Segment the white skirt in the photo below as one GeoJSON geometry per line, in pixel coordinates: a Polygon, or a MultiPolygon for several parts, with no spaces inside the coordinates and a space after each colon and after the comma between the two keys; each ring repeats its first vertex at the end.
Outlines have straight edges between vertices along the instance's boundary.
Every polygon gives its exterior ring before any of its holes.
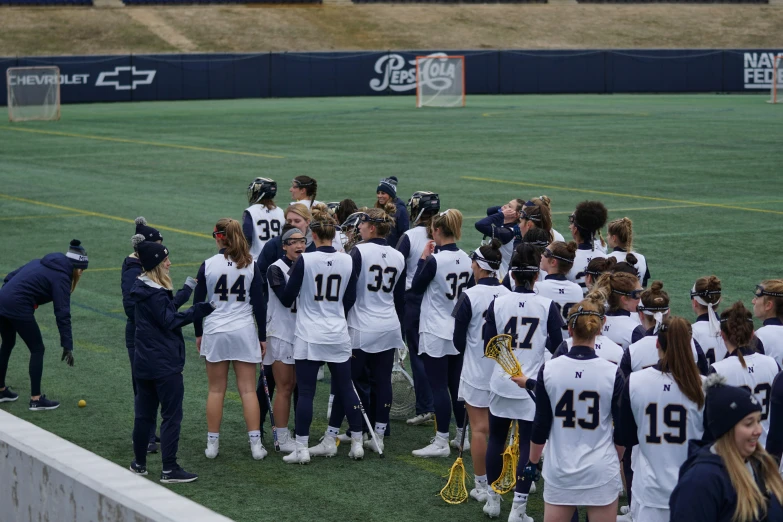
{"type": "Polygon", "coordinates": [[[532,397],[517,399],[507,398],[490,392],[489,410],[492,415],[503,418],[530,421],[534,421],[536,404],[532,397]]]}
{"type": "Polygon", "coordinates": [[[264,359],[264,365],[272,365],[273,363],[278,361],[290,365],[294,365],[294,349],[293,344],[276,337],[267,337],[267,350],[264,359]]]}
{"type": "Polygon", "coordinates": [[[669,522],[670,518],[670,510],[665,508],[649,507],[643,506],[637,502],[634,496],[631,503],[631,515],[634,521],[643,522],[669,522]]]}
{"type": "Polygon", "coordinates": [[[296,336],[293,345],[295,360],[301,360],[306,359],[312,361],[316,361],[341,363],[349,360],[352,355],[350,343],[336,344],[310,343],[296,336]]]}
{"type": "Polygon", "coordinates": [[[404,347],[400,328],[390,331],[385,332],[371,331],[362,331],[349,326],[348,330],[351,341],[352,349],[359,349],[366,353],[378,353],[392,349],[400,349],[404,347]]]}
{"type": "Polygon", "coordinates": [[[262,363],[261,349],[255,324],[250,324],[246,326],[230,332],[217,332],[203,335],[200,353],[208,362],[215,363],[225,361],[238,361],[250,363],[262,363]]]}
{"type": "Polygon", "coordinates": [[[458,399],[462,400],[472,407],[481,408],[489,408],[490,404],[490,396],[491,392],[487,390],[481,390],[470,385],[464,381],[460,380],[458,391],[458,399]]]}
{"type": "Polygon", "coordinates": [[[433,334],[425,332],[421,332],[419,335],[419,354],[426,354],[434,358],[440,358],[449,355],[459,355],[459,351],[455,347],[451,339],[444,339],[433,334]]]}
{"type": "Polygon", "coordinates": [[[544,492],[543,496],[546,503],[554,505],[581,506],[605,506],[610,504],[617,500],[622,490],[622,483],[619,472],[608,482],[603,485],[592,488],[582,489],[566,489],[555,487],[549,483],[545,484],[544,492]]]}

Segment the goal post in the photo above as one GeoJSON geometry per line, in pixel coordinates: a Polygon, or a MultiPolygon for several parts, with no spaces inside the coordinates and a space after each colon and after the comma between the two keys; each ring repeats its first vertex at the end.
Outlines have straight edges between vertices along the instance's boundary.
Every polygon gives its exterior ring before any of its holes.
{"type": "Polygon", "coordinates": [[[15,122],[38,120],[60,120],[60,72],[57,66],[38,66],[36,67],[16,67],[8,68],[6,74],[8,112],[10,121],[15,122]]]}
{"type": "Polygon", "coordinates": [[[431,56],[417,56],[415,60],[416,82],[416,104],[417,108],[426,107],[465,107],[465,75],[464,56],[433,55],[431,56]]]}
{"type": "Polygon", "coordinates": [[[783,103],[783,93],[779,92],[783,89],[783,54],[779,55],[776,55],[773,61],[770,98],[767,102],[774,104],[779,103],[783,103]]]}

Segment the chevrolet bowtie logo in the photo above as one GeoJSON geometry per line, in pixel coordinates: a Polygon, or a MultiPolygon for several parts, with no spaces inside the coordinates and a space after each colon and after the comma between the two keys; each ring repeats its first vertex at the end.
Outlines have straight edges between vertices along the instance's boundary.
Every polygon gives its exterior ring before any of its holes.
{"type": "Polygon", "coordinates": [[[117,90],[135,90],[138,85],[151,85],[156,74],[156,70],[145,70],[143,71],[137,70],[135,66],[117,66],[112,72],[101,72],[96,81],[96,86],[112,86],[117,90]],[[121,82],[121,75],[123,79],[127,76],[120,73],[127,73],[131,77],[127,80],[121,82]]]}

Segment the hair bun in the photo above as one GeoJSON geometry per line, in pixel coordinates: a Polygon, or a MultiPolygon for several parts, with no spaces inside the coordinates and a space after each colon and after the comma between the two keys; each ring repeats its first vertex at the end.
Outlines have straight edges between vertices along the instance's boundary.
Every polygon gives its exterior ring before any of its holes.
{"type": "Polygon", "coordinates": [[[81,241],[77,239],[73,239],[72,241],[71,239],[70,246],[73,247],[77,247],[81,245],[81,241]]]}
{"type": "Polygon", "coordinates": [[[551,206],[551,200],[548,196],[544,195],[542,195],[537,199],[540,199],[541,202],[547,206],[551,206]]]}
{"type": "Polygon", "coordinates": [[[631,265],[636,265],[638,262],[638,258],[632,253],[627,253],[626,255],[625,262],[631,265]]]}
{"type": "Polygon", "coordinates": [[[566,249],[568,250],[569,254],[574,254],[578,251],[578,247],[575,241],[570,241],[565,244],[566,249]]]}
{"type": "Polygon", "coordinates": [[[502,248],[502,244],[499,239],[495,238],[492,238],[492,239],[489,244],[489,245],[492,250],[496,250],[498,251],[502,248]]]}
{"type": "Polygon", "coordinates": [[[653,292],[660,292],[663,288],[663,281],[659,281],[655,280],[651,285],[650,290],[653,292]]]}
{"type": "Polygon", "coordinates": [[[137,226],[146,226],[147,224],[147,220],[142,216],[138,217],[137,217],[134,222],[137,226]]]}

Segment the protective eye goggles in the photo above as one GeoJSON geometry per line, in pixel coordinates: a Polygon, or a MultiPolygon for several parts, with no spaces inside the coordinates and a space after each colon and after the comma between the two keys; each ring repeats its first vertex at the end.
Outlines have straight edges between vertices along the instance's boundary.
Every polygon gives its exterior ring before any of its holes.
{"type": "Polygon", "coordinates": [[[543,253],[541,254],[546,258],[552,258],[557,259],[566,263],[573,264],[574,259],[568,259],[554,254],[549,248],[545,248],[543,253]]]}
{"type": "Polygon", "coordinates": [[[583,272],[587,275],[590,275],[594,277],[600,277],[602,274],[603,273],[595,270],[587,270],[587,269],[583,272]]]}
{"type": "Polygon", "coordinates": [[[568,321],[569,325],[573,328],[577,319],[581,316],[595,316],[604,319],[604,314],[595,311],[585,310],[580,306],[576,311],[571,313],[568,317],[568,321]]]}
{"type": "Polygon", "coordinates": [[[640,299],[641,295],[644,290],[643,289],[639,289],[633,290],[629,292],[626,292],[612,288],[612,293],[623,295],[635,300],[640,299]]]}
{"type": "Polygon", "coordinates": [[[365,222],[370,223],[374,223],[378,224],[383,223],[387,221],[385,218],[374,218],[365,213],[362,213],[359,217],[359,221],[360,223],[365,222]]]}
{"type": "MultiPolygon", "coordinates": [[[[721,295],[723,291],[719,290],[708,291],[706,290],[702,291],[698,291],[692,290],[690,293],[690,298],[692,299],[698,297],[705,297],[713,295],[721,295]]],[[[758,290],[761,286],[756,286],[757,290],[756,291],[758,297],[758,290]]]]}
{"type": "Polygon", "coordinates": [[[312,230],[331,227],[338,231],[342,228],[338,225],[333,223],[321,222],[311,222],[308,227],[312,230]]]}
{"type": "Polygon", "coordinates": [[[284,244],[288,246],[294,245],[300,243],[305,244],[306,242],[306,238],[290,238],[286,240],[285,239],[284,244]]]}
{"type": "Polygon", "coordinates": [[[756,285],[755,289],[754,294],[757,297],[769,296],[774,297],[783,297],[783,293],[779,292],[774,292],[765,290],[762,285],[756,285]]]}
{"type": "Polygon", "coordinates": [[[575,215],[572,213],[568,218],[569,224],[575,224],[575,215]]]}
{"type": "Polygon", "coordinates": [[[212,232],[212,237],[216,239],[225,239],[227,233],[223,230],[218,230],[217,228],[212,232]]]}
{"type": "Polygon", "coordinates": [[[307,183],[298,181],[299,180],[294,179],[293,181],[292,179],[292,186],[296,188],[302,188],[312,186],[314,183],[312,181],[307,183]]]}
{"type": "Polygon", "coordinates": [[[501,265],[501,261],[494,261],[488,260],[482,256],[479,252],[475,251],[471,251],[469,255],[472,261],[476,262],[485,269],[489,268],[494,271],[499,269],[501,265]],[[486,267],[481,265],[485,263],[486,267]]]}
{"type": "Polygon", "coordinates": [[[526,211],[522,210],[521,212],[520,210],[520,219],[528,220],[541,223],[541,219],[540,215],[531,215],[526,212],[526,211]]]}
{"type": "Polygon", "coordinates": [[[670,306],[651,306],[647,307],[640,303],[637,307],[637,312],[650,312],[649,316],[656,312],[666,313],[670,311],[670,306]]]}

